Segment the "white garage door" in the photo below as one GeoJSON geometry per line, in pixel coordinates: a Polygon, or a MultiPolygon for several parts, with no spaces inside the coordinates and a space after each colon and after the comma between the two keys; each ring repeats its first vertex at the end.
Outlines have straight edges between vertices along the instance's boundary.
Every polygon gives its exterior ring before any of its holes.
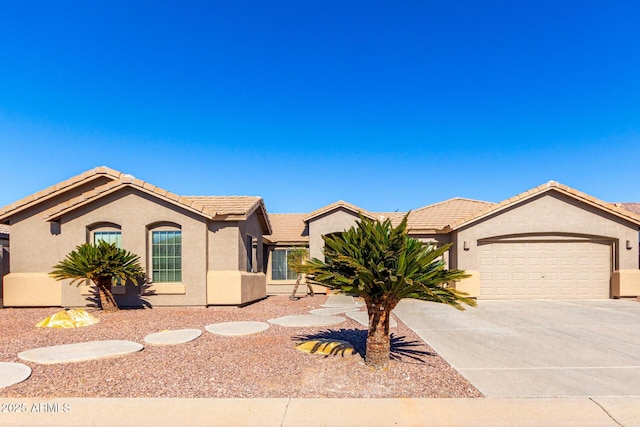
{"type": "Polygon", "coordinates": [[[479,245],[479,266],[481,287],[480,296],[486,299],[519,299],[542,298],[548,299],[587,298],[609,298],[611,270],[611,247],[608,243],[582,242],[513,242],[489,243],[479,245]]]}

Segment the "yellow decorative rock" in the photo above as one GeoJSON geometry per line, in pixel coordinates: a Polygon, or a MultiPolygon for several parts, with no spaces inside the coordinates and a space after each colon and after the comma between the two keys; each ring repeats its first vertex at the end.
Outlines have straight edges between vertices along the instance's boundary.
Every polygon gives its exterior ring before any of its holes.
{"type": "Polygon", "coordinates": [[[90,314],[84,309],[70,309],[58,312],[50,316],[35,325],[38,327],[65,328],[73,328],[87,326],[100,322],[99,320],[90,314]]]}
{"type": "Polygon", "coordinates": [[[327,356],[334,356],[338,355],[345,356],[350,356],[355,353],[355,349],[350,343],[341,340],[325,339],[317,339],[311,340],[304,341],[296,345],[296,348],[301,351],[312,354],[319,354],[327,356]]]}

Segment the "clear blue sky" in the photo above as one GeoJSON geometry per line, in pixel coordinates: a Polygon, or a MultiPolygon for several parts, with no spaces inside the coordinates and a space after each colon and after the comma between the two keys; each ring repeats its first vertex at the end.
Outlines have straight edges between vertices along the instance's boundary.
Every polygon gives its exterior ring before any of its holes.
{"type": "Polygon", "coordinates": [[[314,1],[60,1],[0,1],[0,150],[1,166],[0,207],[98,165],[106,165],[182,195],[262,195],[270,212],[309,212],[340,198],[373,211],[407,210],[458,196],[497,202],[553,179],[607,201],[640,201],[640,3],[636,1],[314,1]]]}

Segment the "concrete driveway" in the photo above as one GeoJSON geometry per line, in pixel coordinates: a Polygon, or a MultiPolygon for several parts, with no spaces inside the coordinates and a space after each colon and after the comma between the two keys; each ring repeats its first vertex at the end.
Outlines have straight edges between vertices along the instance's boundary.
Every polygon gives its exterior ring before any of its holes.
{"type": "Polygon", "coordinates": [[[462,312],[442,304],[411,300],[403,300],[394,311],[395,315],[412,329],[487,397],[573,397],[640,396],[640,302],[616,300],[551,300],[479,301],[478,306],[462,312]]]}

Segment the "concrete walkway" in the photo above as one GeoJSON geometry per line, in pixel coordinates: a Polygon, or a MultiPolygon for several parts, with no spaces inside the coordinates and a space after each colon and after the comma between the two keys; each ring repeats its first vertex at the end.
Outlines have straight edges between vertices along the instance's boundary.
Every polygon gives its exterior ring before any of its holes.
{"type": "Polygon", "coordinates": [[[309,315],[292,315],[268,320],[269,323],[281,326],[290,327],[304,327],[325,326],[329,326],[341,323],[347,320],[345,318],[340,316],[307,314],[309,315]]]}
{"type": "Polygon", "coordinates": [[[330,294],[325,303],[321,306],[326,308],[335,307],[360,307],[364,305],[364,303],[355,300],[353,296],[341,294],[330,294]]]}
{"type": "Polygon", "coordinates": [[[138,427],[165,425],[248,427],[359,427],[405,427],[414,426],[447,427],[455,426],[484,427],[506,426],[515,427],[561,426],[566,427],[624,427],[640,426],[640,398],[618,398],[466,399],[294,399],[285,398],[265,399],[186,399],[122,398],[86,399],[82,398],[22,399],[2,398],[2,406],[13,410],[0,413],[0,424],[4,426],[77,426],[88,427],[109,425],[114,427],[134,425],[138,427]]]}

